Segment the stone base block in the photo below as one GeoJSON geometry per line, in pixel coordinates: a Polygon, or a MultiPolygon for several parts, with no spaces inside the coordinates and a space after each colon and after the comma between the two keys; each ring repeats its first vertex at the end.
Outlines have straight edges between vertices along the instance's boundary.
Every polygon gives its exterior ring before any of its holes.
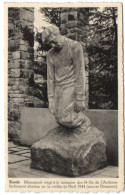
{"type": "Polygon", "coordinates": [[[31,166],[32,168],[36,168],[45,171],[63,175],[71,177],[74,177],[86,174],[102,168],[106,166],[107,165],[106,150],[106,146],[105,139],[103,133],[96,128],[91,126],[89,127],[85,133],[80,128],[70,129],[66,129],[65,127],[59,126],[58,127],[54,129],[49,131],[50,132],[39,141],[33,144],[31,148],[31,160],[32,158],[31,166]]]}

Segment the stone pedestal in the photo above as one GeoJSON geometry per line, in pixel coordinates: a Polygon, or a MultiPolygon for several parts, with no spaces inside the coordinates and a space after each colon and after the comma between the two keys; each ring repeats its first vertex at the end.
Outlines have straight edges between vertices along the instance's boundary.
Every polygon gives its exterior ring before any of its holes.
{"type": "Polygon", "coordinates": [[[85,133],[83,133],[82,129],[77,128],[73,129],[69,129],[61,126],[58,126],[58,127],[54,129],[49,131],[50,132],[39,141],[33,144],[31,148],[31,157],[32,161],[31,166],[32,168],[36,168],[41,170],[63,175],[71,177],[74,177],[86,174],[93,171],[100,169],[106,166],[107,165],[106,150],[106,146],[105,139],[103,133],[96,128],[92,126],[89,127],[85,133]]]}

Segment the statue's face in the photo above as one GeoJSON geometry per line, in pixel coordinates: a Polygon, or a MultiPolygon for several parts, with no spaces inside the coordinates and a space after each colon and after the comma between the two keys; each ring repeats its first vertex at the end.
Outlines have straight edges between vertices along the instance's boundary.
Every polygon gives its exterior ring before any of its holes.
{"type": "Polygon", "coordinates": [[[52,40],[50,42],[51,47],[53,47],[53,49],[59,51],[62,47],[62,41],[60,36],[58,37],[56,37],[52,40]]]}

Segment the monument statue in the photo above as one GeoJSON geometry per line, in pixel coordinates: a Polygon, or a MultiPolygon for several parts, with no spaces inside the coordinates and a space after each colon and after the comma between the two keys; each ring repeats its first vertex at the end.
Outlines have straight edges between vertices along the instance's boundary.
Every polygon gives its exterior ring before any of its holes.
{"type": "Polygon", "coordinates": [[[43,42],[51,45],[53,48],[48,51],[47,58],[47,80],[48,92],[49,108],[52,114],[54,114],[58,123],[66,127],[73,128],[77,127],[82,128],[85,132],[90,124],[90,120],[84,115],[85,103],[85,64],[83,56],[83,52],[82,47],[80,43],[72,40],[60,35],[58,28],[51,26],[44,31],[42,36],[43,42]]]}
{"type": "Polygon", "coordinates": [[[33,144],[31,150],[31,156],[32,160],[31,167],[37,168],[46,171],[54,172],[55,173],[70,176],[77,176],[85,174],[96,170],[102,168],[107,165],[106,150],[106,146],[105,139],[103,133],[96,128],[91,125],[91,122],[88,117],[84,113],[85,107],[85,65],[82,47],[80,43],[76,41],[72,40],[61,35],[58,28],[54,26],[48,26],[42,34],[42,42],[45,44],[49,44],[52,48],[48,51],[47,56],[47,81],[48,93],[49,109],[51,113],[55,115],[56,120],[59,126],[57,128],[50,130],[50,132],[39,141],[33,144]]]}

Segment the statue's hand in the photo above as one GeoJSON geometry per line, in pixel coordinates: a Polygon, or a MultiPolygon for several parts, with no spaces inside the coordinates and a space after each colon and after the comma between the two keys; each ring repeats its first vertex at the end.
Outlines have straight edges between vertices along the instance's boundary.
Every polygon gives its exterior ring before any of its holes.
{"type": "Polygon", "coordinates": [[[54,101],[50,101],[52,102],[49,102],[49,109],[52,114],[55,114],[55,105],[54,101]]]}
{"type": "Polygon", "coordinates": [[[75,108],[74,108],[76,112],[84,111],[86,106],[85,105],[85,101],[80,100],[76,100],[75,104],[75,108]]]}

